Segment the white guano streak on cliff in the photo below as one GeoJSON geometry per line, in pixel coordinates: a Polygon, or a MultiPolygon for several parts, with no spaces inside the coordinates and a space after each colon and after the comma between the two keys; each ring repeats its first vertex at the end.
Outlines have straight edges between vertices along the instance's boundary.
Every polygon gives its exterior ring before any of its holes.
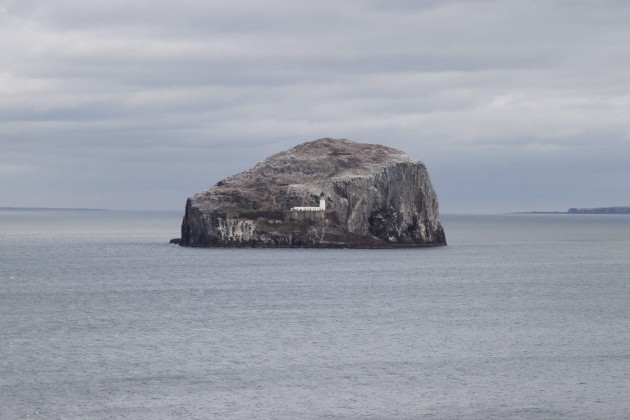
{"type": "Polygon", "coordinates": [[[250,220],[228,219],[220,219],[218,229],[222,240],[235,240],[239,242],[250,240],[253,236],[256,229],[256,223],[250,220]]]}

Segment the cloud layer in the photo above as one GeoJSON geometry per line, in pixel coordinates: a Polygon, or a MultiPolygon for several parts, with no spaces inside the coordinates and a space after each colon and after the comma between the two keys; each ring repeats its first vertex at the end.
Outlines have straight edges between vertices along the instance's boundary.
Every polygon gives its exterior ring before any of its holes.
{"type": "Polygon", "coordinates": [[[623,1],[516,0],[432,1],[386,0],[318,1],[154,1],[19,0],[0,2],[0,183],[4,191],[1,205],[65,206],[121,208],[183,208],[185,197],[278,151],[304,141],[328,136],[380,143],[400,148],[427,163],[445,212],[492,212],[535,209],[564,209],[571,206],[630,205],[630,80],[630,3],[623,1]]]}

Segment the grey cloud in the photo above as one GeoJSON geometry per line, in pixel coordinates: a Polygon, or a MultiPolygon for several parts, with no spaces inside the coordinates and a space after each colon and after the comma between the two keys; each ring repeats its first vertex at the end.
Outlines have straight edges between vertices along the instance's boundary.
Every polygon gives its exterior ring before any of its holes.
{"type": "MultiPolygon", "coordinates": [[[[630,3],[612,0],[593,2],[555,1],[350,1],[346,2],[265,0],[257,2],[194,1],[166,2],[112,0],[107,2],[16,0],[0,5],[0,146],[0,183],[8,185],[18,172],[23,178],[22,188],[12,187],[6,205],[16,205],[22,196],[37,197],[35,174],[54,173],[49,179],[70,185],[62,197],[82,207],[90,205],[85,184],[70,181],[75,172],[91,172],[90,178],[113,198],[121,178],[137,180],[126,184],[159,207],[178,208],[183,195],[206,187],[226,175],[245,168],[268,155],[302,141],[328,136],[383,143],[405,150],[428,163],[449,212],[473,201],[476,192],[488,195],[486,211],[514,208],[515,190],[523,190],[518,200],[546,203],[559,198],[531,192],[523,181],[529,166],[557,181],[557,188],[575,189],[570,177],[590,156],[604,174],[619,175],[603,162],[630,158],[630,75],[628,58],[630,3]],[[459,167],[468,169],[466,194],[458,190],[459,167]],[[67,163],[70,158],[80,161],[74,168],[67,163]],[[115,177],[108,169],[117,167],[115,177]]],[[[130,189],[114,207],[139,206],[130,189]]],[[[622,199],[625,184],[601,189],[622,199]]]]}

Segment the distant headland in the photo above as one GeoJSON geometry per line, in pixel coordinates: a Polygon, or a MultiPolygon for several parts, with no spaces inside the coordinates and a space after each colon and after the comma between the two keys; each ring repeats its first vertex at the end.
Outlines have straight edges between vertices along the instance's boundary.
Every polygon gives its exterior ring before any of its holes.
{"type": "Polygon", "coordinates": [[[612,215],[617,214],[630,214],[630,207],[620,206],[613,207],[584,208],[570,208],[567,212],[557,211],[542,211],[520,212],[514,212],[508,214],[601,214],[608,214],[612,215]]]}

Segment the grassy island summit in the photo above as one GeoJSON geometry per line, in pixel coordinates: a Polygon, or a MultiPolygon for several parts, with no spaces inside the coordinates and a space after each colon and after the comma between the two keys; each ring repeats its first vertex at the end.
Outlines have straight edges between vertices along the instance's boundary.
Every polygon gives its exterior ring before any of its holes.
{"type": "Polygon", "coordinates": [[[326,138],[304,143],[270,157],[248,170],[229,177],[188,199],[178,242],[181,246],[204,247],[306,247],[329,248],[386,248],[446,245],[445,233],[439,218],[438,201],[424,164],[401,151],[380,145],[358,143],[351,140],[326,138]]]}

